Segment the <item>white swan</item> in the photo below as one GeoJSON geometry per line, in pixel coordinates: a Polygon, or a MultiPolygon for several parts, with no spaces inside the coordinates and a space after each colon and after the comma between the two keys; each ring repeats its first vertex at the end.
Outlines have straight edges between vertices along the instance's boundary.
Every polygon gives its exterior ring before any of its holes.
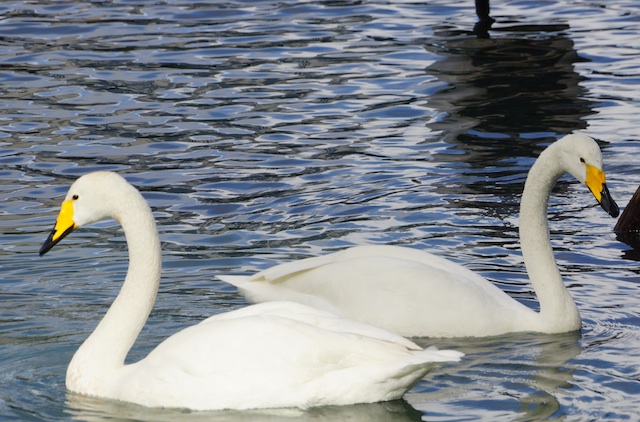
{"type": "Polygon", "coordinates": [[[611,198],[605,183],[600,148],[591,137],[574,133],[557,141],[543,151],[529,172],[521,201],[520,234],[522,252],[529,276],[540,303],[540,312],[536,312],[515,300],[486,279],[459,265],[426,252],[404,247],[390,246],[364,246],[351,248],[331,254],[279,265],[250,276],[222,276],[218,278],[235,285],[249,301],[292,300],[335,312],[342,316],[370,324],[407,336],[455,337],[466,336],[488,336],[519,331],[554,333],[573,331],[580,328],[579,310],[562,281],[551,247],[547,222],[547,208],[550,191],[560,177],[567,172],[586,184],[605,210],[615,217],[619,209],[611,198]]]}
{"type": "Polygon", "coordinates": [[[303,407],[365,403],[397,399],[434,366],[433,362],[457,361],[463,354],[453,351],[423,350],[412,342],[389,332],[295,303],[279,302],[257,305],[211,317],[166,339],[145,358],[133,364],[124,365],[125,357],[146,321],[155,300],[161,272],[161,248],[153,216],[146,202],[136,189],[115,173],[97,172],[80,177],[70,188],[53,230],[39,252],[43,255],[75,228],[110,217],[122,224],[128,244],[130,261],[126,278],[119,294],[95,330],[75,353],[67,370],[66,385],[72,392],[130,402],[151,407],[173,407],[199,410],[283,407],[303,407]]]}

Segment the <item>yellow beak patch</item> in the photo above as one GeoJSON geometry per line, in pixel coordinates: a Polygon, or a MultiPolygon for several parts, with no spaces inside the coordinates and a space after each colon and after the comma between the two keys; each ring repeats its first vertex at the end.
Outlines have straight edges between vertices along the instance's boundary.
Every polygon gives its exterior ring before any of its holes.
{"type": "Polygon", "coordinates": [[[601,202],[602,196],[603,187],[605,184],[605,176],[604,171],[596,167],[586,163],[586,184],[595,197],[598,202],[601,202]]]}
{"type": "Polygon", "coordinates": [[[62,203],[60,212],[53,229],[39,251],[39,255],[42,256],[52,248],[67,235],[77,228],[73,218],[74,210],[73,200],[68,200],[62,203]]]}
{"type": "Polygon", "coordinates": [[[592,165],[586,164],[586,184],[603,209],[613,217],[617,217],[619,214],[619,208],[611,196],[606,184],[604,171],[592,165]]]}
{"type": "Polygon", "coordinates": [[[73,203],[70,199],[62,203],[60,212],[53,230],[52,237],[52,241],[58,241],[63,233],[77,228],[73,220],[73,203]]]}

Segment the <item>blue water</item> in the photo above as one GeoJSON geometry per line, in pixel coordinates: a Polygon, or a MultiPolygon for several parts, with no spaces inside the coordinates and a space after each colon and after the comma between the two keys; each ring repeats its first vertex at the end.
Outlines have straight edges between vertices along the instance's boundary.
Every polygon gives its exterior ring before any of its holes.
{"type": "Polygon", "coordinates": [[[420,344],[459,349],[468,354],[460,364],[445,365],[425,378],[399,402],[298,411],[194,413],[151,409],[68,394],[64,386],[65,366],[116,295],[128,264],[123,236],[113,221],[78,230],[42,259],[36,254],[52,226],[67,188],[77,176],[98,169],[118,170],[141,190],[155,212],[164,248],[164,274],[156,306],[128,359],[139,359],[165,337],[208,316],[247,305],[235,289],[216,280],[215,274],[247,274],[272,265],[360,244],[397,244],[430,250],[476,270],[534,309],[537,305],[518,251],[517,225],[519,197],[528,168],[545,145],[568,132],[579,131],[600,139],[611,193],[623,208],[640,184],[640,78],[640,5],[634,1],[494,1],[491,15],[497,20],[484,38],[472,32],[477,20],[472,2],[227,1],[219,2],[117,0],[109,2],[4,2],[0,7],[0,419],[15,420],[398,420],[636,420],[640,409],[640,334],[638,257],[611,232],[616,222],[599,209],[585,187],[563,178],[550,203],[551,234],[558,264],[583,317],[583,332],[554,336],[525,333],[488,339],[419,339],[420,344]]]}

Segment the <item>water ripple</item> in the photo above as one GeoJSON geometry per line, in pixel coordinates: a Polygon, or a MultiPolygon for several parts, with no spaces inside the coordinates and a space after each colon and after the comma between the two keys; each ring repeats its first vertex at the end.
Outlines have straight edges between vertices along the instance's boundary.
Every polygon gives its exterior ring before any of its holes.
{"type": "Polygon", "coordinates": [[[583,315],[583,333],[554,336],[520,334],[488,339],[424,340],[424,344],[458,348],[468,354],[460,365],[446,365],[421,382],[400,403],[278,413],[208,415],[153,411],[65,394],[64,373],[68,360],[116,294],[127,266],[124,239],[112,221],[76,233],[43,258],[36,256],[69,184],[80,175],[97,169],[119,171],[143,191],[156,216],[165,254],[160,298],[129,359],[140,358],[164,337],[209,315],[247,305],[233,288],[215,280],[215,273],[251,273],[267,266],[364,243],[399,244],[432,251],[481,273],[533,309],[538,305],[522,264],[517,234],[519,197],[528,168],[545,145],[568,131],[584,131],[602,140],[608,186],[622,206],[640,184],[637,141],[638,7],[634,2],[533,2],[511,1],[491,5],[496,22],[485,39],[471,33],[476,21],[472,3],[432,2],[231,1],[223,3],[174,0],[155,3],[117,0],[109,2],[1,2],[0,7],[0,87],[3,93],[0,121],[0,308],[1,416],[16,419],[138,419],[142,420],[272,418],[418,420],[634,419],[638,411],[638,269],[632,253],[611,233],[615,222],[598,209],[586,188],[562,178],[550,202],[550,230],[560,270],[583,315]]]}

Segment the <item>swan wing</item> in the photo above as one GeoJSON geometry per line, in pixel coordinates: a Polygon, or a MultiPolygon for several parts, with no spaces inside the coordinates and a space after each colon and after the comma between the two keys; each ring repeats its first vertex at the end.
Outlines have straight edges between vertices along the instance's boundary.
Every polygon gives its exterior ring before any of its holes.
{"type": "Polygon", "coordinates": [[[280,301],[271,301],[239,309],[234,311],[213,316],[199,323],[204,324],[240,318],[272,316],[286,318],[293,321],[297,321],[319,329],[330,331],[339,334],[349,334],[366,338],[375,339],[392,344],[401,345],[410,350],[421,350],[422,348],[410,340],[402,336],[383,329],[359,322],[341,317],[333,313],[299,303],[280,301]]]}
{"type": "Polygon", "coordinates": [[[331,311],[344,317],[368,323],[402,335],[443,337],[491,335],[510,328],[518,318],[504,318],[506,314],[529,315],[534,312],[511,298],[492,283],[464,267],[432,254],[411,248],[381,245],[356,247],[320,257],[279,265],[249,277],[225,276],[219,278],[236,286],[250,302],[261,302],[279,300],[290,300],[331,311]]]}
{"type": "Polygon", "coordinates": [[[438,363],[459,360],[462,354],[454,351],[422,350],[407,340],[401,341],[393,334],[382,334],[381,330],[356,323],[301,305],[274,302],[250,307],[211,317],[168,338],[129,371],[126,396],[139,398],[136,402],[149,406],[157,405],[198,409],[240,409],[274,407],[304,407],[397,399],[438,363]]]}
{"type": "MultiPolygon", "coordinates": [[[[285,263],[268,268],[248,277],[241,277],[245,281],[264,281],[272,283],[277,283],[297,274],[321,267],[361,258],[374,258],[378,257],[395,258],[406,261],[413,261],[437,269],[456,272],[463,271],[472,277],[476,274],[444,258],[416,249],[405,247],[386,245],[369,245],[348,248],[340,251],[315,257],[308,258],[285,263]]],[[[223,280],[230,280],[231,284],[241,278],[236,276],[218,276],[223,280]]]]}

